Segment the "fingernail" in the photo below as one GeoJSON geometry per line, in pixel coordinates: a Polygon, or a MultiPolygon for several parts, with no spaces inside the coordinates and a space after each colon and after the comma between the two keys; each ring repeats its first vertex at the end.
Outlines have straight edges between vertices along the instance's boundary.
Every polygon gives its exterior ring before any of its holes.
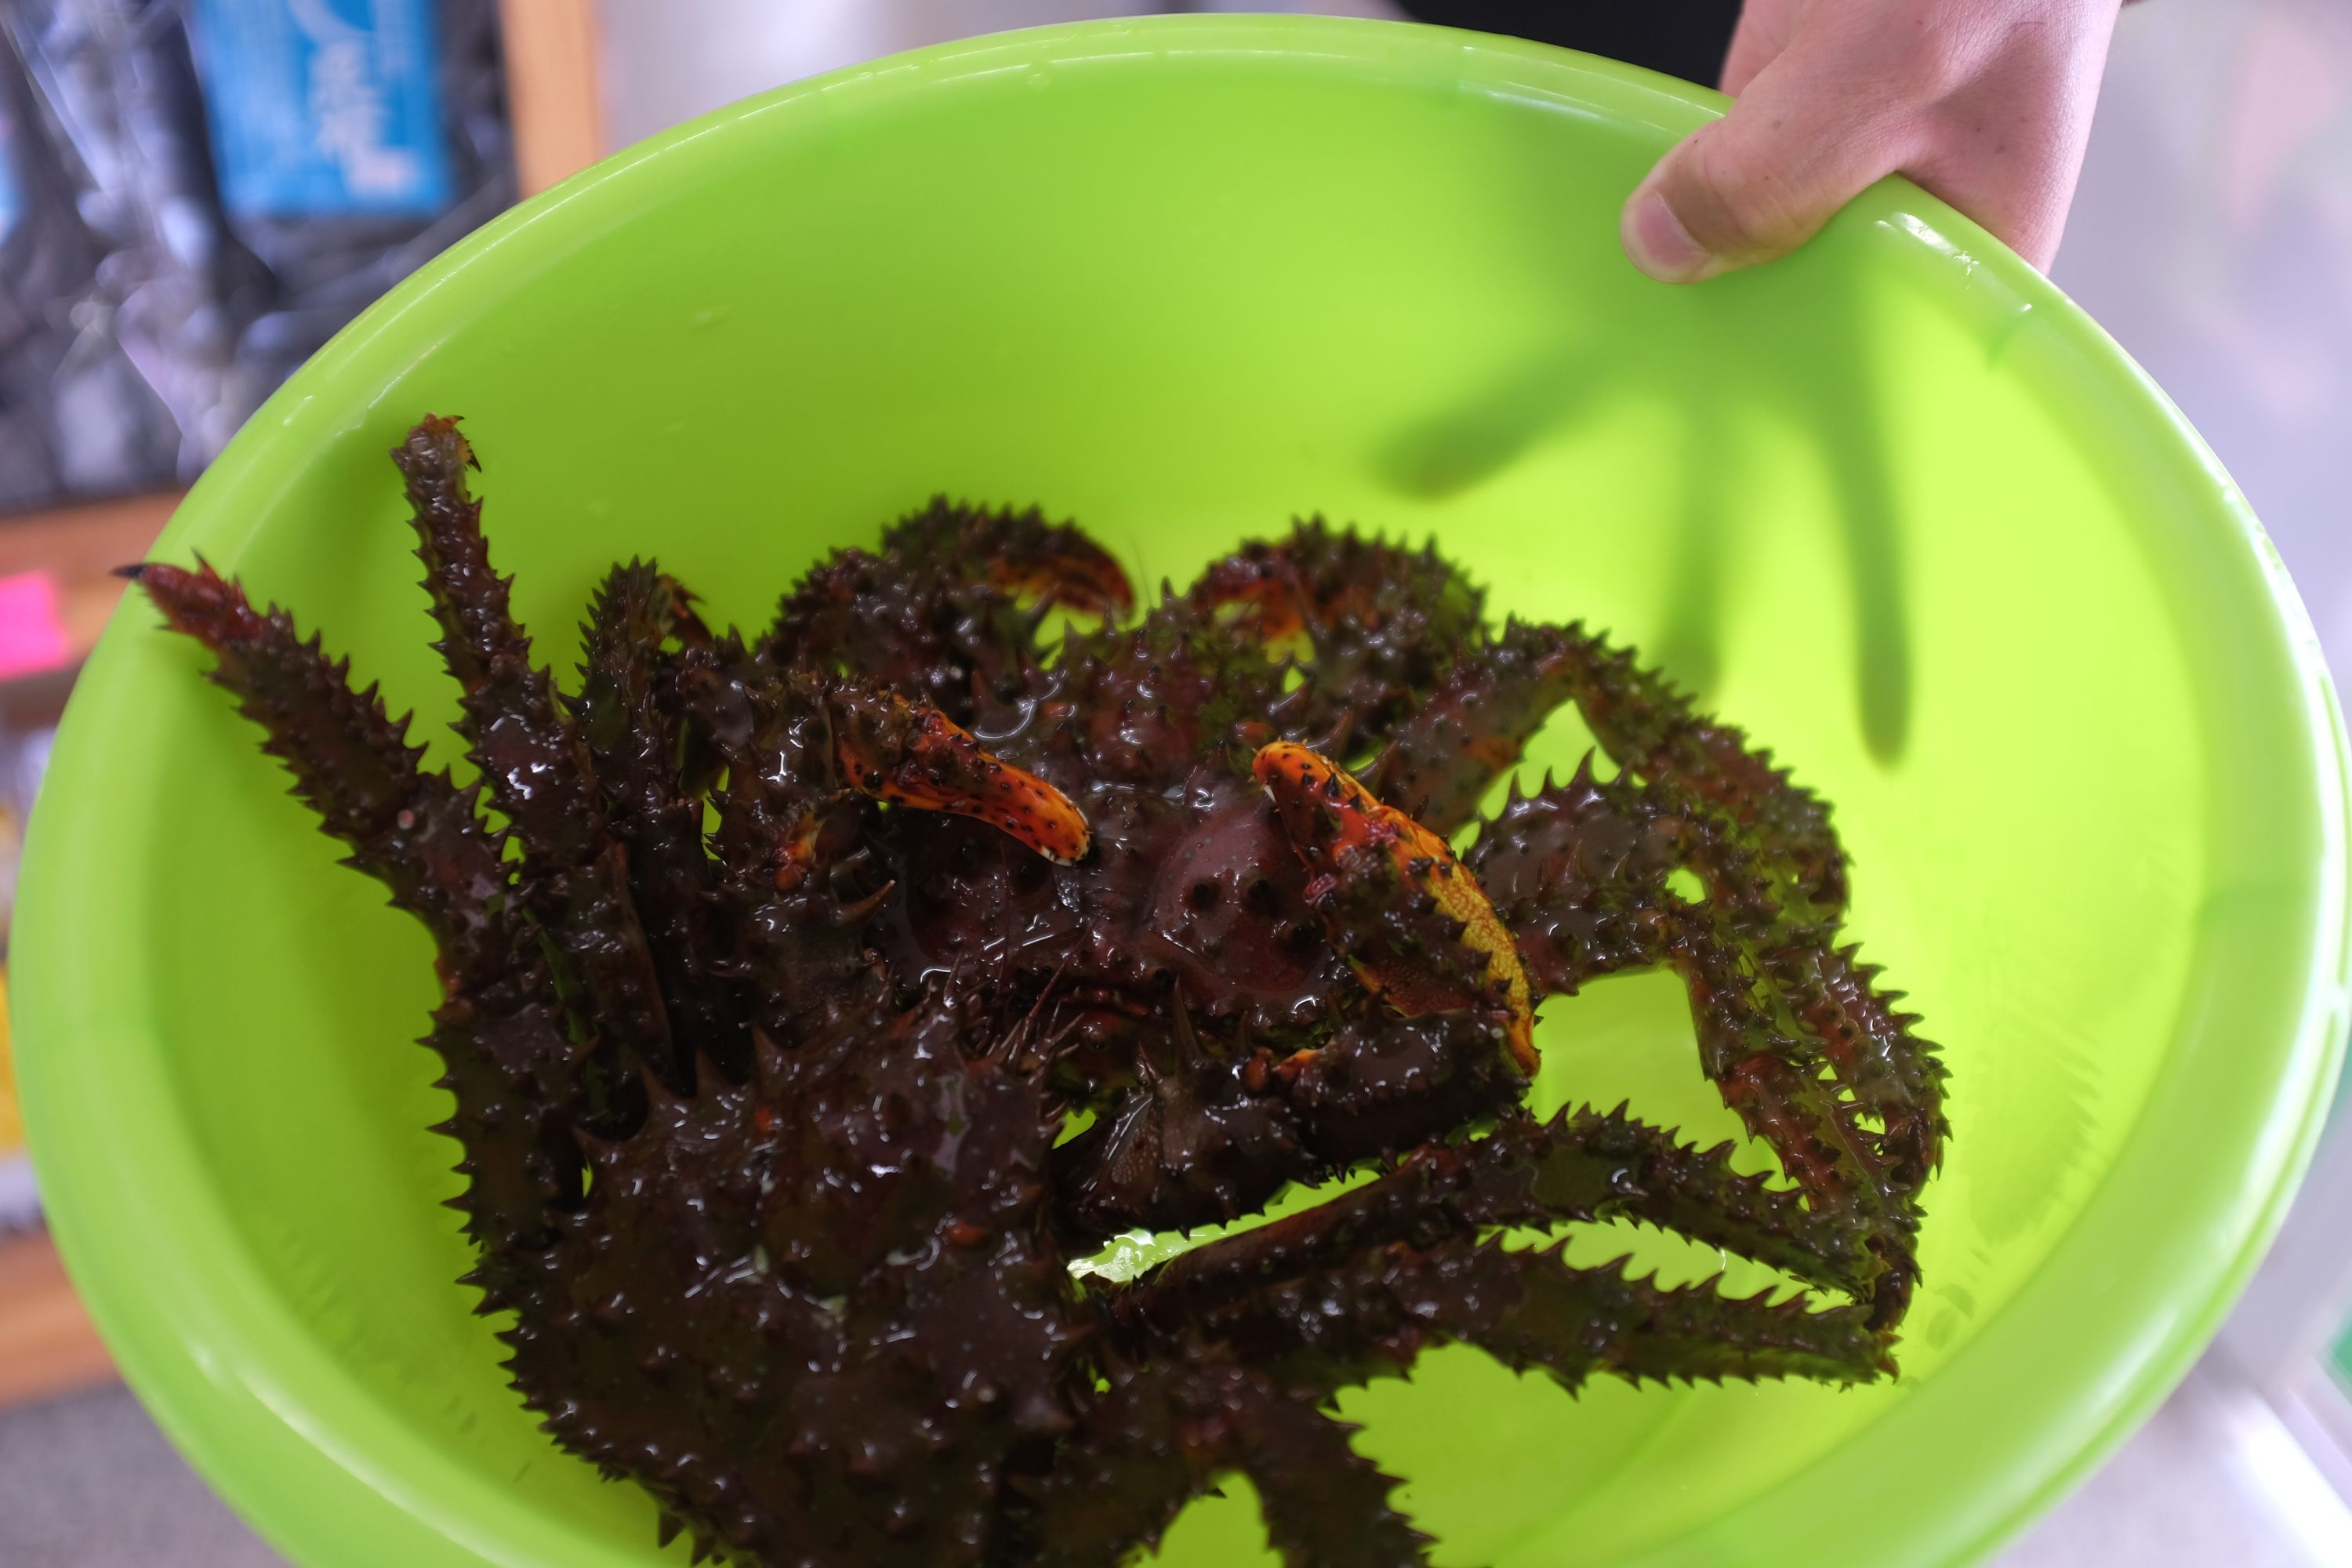
{"type": "Polygon", "coordinates": [[[1643,272],[1662,282],[1677,283],[1695,281],[1706,275],[1712,259],[1696,243],[1658,192],[1653,191],[1639,195],[1629,206],[1621,226],[1622,241],[1629,257],[1643,272]]]}

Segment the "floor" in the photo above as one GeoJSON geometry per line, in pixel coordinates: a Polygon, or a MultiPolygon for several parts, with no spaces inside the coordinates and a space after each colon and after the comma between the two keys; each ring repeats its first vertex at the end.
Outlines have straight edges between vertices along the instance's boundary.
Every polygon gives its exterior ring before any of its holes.
{"type": "Polygon", "coordinates": [[[2142,1568],[2200,1568],[2226,1563],[2232,1568],[2337,1568],[2352,1562],[2352,1514],[2303,1454],[2267,1403],[2224,1370],[2210,1363],[2199,1369],[2111,1463],[1995,1562],[1993,1568],[2102,1568],[2112,1563],[2142,1568]]]}
{"type": "Polygon", "coordinates": [[[242,1525],[182,1462],[129,1393],[118,1387],[31,1406],[0,1416],[0,1561],[15,1568],[268,1568],[283,1561],[242,1525]]]}
{"type": "MultiPolygon", "coordinates": [[[[2340,465],[2352,405],[2352,8],[2336,0],[2183,0],[2126,13],[2060,279],[2168,388],[2236,475],[2296,576],[2340,674],[2352,672],[2352,559],[2340,498],[2340,465]]],[[[2352,1563],[2352,1514],[2227,1355],[2210,1359],[2112,1462],[1998,1560],[1998,1567],[2311,1568],[2352,1563]]],[[[0,1563],[12,1568],[246,1568],[277,1562],[190,1475],[127,1395],[117,1389],[0,1415],[0,1563]]],[[[696,10],[737,26],[681,27],[671,7],[610,6],[618,50],[611,113],[625,139],[775,79],[952,32],[1128,8],[1041,0],[803,0],[765,11],[756,0],[696,0],[696,10]],[[709,60],[677,58],[680,38],[715,39],[709,60]]],[[[2338,1232],[2345,1204],[2333,1190],[2314,1192],[2297,1223],[2338,1232]]],[[[1375,0],[1323,7],[1372,11],[1375,0]]]]}

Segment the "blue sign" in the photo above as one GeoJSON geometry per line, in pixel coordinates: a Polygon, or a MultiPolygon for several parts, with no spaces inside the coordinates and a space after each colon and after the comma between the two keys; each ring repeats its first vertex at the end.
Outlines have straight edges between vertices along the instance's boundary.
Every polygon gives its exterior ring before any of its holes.
{"type": "Polygon", "coordinates": [[[17,154],[12,138],[12,124],[5,107],[0,107],[0,242],[4,244],[21,216],[21,197],[18,191],[15,161],[17,154]]]}
{"type": "Polygon", "coordinates": [[[434,216],[452,201],[452,175],[445,135],[431,0],[193,0],[190,25],[211,128],[215,164],[226,209],[238,216],[434,216]]]}

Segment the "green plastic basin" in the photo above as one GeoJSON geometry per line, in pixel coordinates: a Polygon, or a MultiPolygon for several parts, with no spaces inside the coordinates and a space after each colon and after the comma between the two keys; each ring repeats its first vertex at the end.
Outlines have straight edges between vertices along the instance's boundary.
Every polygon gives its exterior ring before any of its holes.
{"type": "MultiPolygon", "coordinates": [[[[2280,565],[2213,458],[2124,355],[2047,283],[1948,208],[1889,182],[1790,261],[1688,290],[1643,280],[1619,254],[1617,206],[1654,156],[1720,101],[1644,73],[1530,46],[1374,23],[1192,17],[986,37],[792,86],[646,142],[504,217],[394,291],[289,383],[196,488],[157,549],[175,561],[199,551],[322,629],[447,752],[450,714],[387,448],[423,410],[464,414],[482,452],[493,547],[559,668],[593,579],[614,558],[649,551],[746,623],[805,564],[940,490],[1075,514],[1153,582],[1307,510],[1440,540],[1489,584],[1497,610],[1604,624],[1658,658],[1833,798],[1856,870],[1853,927],[1946,1048],[1956,1139],[1927,1203],[1923,1287],[1892,1386],[1558,1390],[1462,1352],[1345,1403],[1450,1564],[1948,1564],[1981,1554],[2063,1490],[2160,1399],[2205,1342],[2269,1236],[2317,1131],[2346,1026],[2345,751],[2315,641],[2280,565]]],[[[648,1503],[552,1447],[503,1383],[491,1324],[472,1316],[432,1060],[414,1045],[435,992],[424,935],[346,870],[184,643],[133,604],[106,635],[65,722],[24,871],[15,997],[33,1147],[65,1258],[135,1389],[226,1497],[292,1557],[318,1564],[594,1567],[659,1561],[648,1503]]],[[[1675,984],[1633,975],[1546,1010],[1544,1097],[1632,1105],[1710,1138],[1735,1129],[1699,1076],[1675,984]]],[[[1246,1490],[1186,1514],[1169,1559],[1228,1563],[1264,1551],[1246,1490]]],[[[1678,1279],[1720,1262],[1673,1238],[1597,1232],[1575,1239],[1581,1260],[1631,1249],[1678,1279]]],[[[1539,761],[1569,763],[1585,742],[1571,720],[1541,739],[1539,761]]]]}

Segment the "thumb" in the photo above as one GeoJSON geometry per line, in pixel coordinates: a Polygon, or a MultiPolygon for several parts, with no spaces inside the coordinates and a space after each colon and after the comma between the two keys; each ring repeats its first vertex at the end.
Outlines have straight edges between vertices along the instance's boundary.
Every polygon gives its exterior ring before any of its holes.
{"type": "Polygon", "coordinates": [[[1722,119],[1702,128],[1668,153],[1627,201],[1621,218],[1621,238],[1631,259],[1644,272],[1664,282],[1692,282],[1784,255],[1812,237],[1846,202],[1906,162],[1910,120],[1833,84],[1814,81],[1810,63],[1785,53],[1765,68],[1722,119]]]}

